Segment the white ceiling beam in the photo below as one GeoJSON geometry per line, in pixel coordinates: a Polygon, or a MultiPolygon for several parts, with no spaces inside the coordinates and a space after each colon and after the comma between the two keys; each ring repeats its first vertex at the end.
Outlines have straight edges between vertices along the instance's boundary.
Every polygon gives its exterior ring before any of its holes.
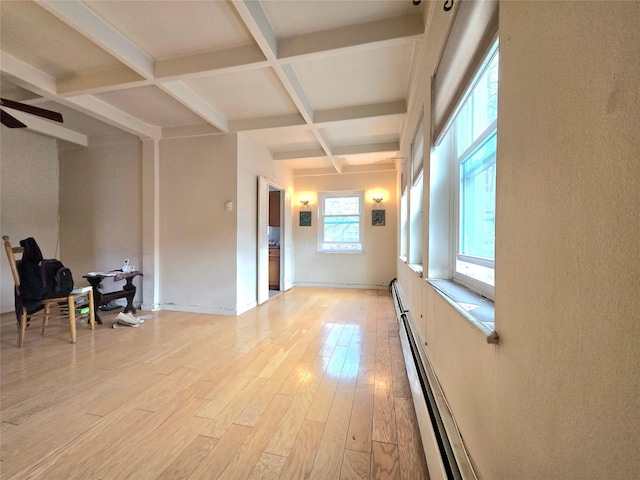
{"type": "Polygon", "coordinates": [[[173,81],[169,82],[161,83],[157,86],[167,93],[211,124],[223,132],[229,132],[229,121],[224,115],[207,102],[184,83],[180,81],[173,81]]]}
{"type": "Polygon", "coordinates": [[[316,111],[314,115],[314,123],[318,125],[349,120],[357,120],[396,115],[405,115],[407,112],[407,107],[405,101],[398,101],[394,102],[388,102],[377,104],[363,105],[320,111],[316,111]]]}
{"type": "Polygon", "coordinates": [[[281,39],[278,43],[278,59],[283,60],[300,60],[310,56],[317,57],[321,54],[343,54],[346,50],[359,51],[365,49],[377,48],[413,42],[424,35],[424,27],[420,19],[412,15],[406,15],[357,25],[353,25],[281,39]]]}
{"type": "Polygon", "coordinates": [[[94,94],[148,85],[153,83],[149,80],[145,79],[134,71],[124,66],[95,72],[90,72],[58,79],[57,84],[57,91],[60,96],[74,96],[86,94],[94,94]]]}
{"type": "Polygon", "coordinates": [[[231,0],[238,13],[271,66],[294,103],[307,123],[311,124],[313,120],[313,112],[309,102],[295,73],[289,65],[280,65],[277,61],[277,39],[265,14],[259,2],[244,0],[231,0]]]}
{"type": "Polygon", "coordinates": [[[319,148],[315,148],[313,149],[293,150],[289,151],[285,151],[273,152],[272,157],[274,161],[283,160],[289,160],[303,158],[314,158],[327,157],[326,153],[323,149],[319,148]]]}
{"type": "Polygon", "coordinates": [[[0,51],[0,70],[11,82],[20,87],[28,90],[38,95],[45,97],[53,97],[56,93],[56,81],[54,77],[22,61],[3,51],[0,51]]]}
{"type": "Polygon", "coordinates": [[[114,27],[106,21],[81,0],[67,0],[63,1],[51,0],[37,0],[37,3],[59,19],[145,78],[151,80],[154,76],[155,60],[134,44],[114,27]]]}
{"type": "Polygon", "coordinates": [[[291,114],[285,115],[247,119],[242,119],[229,122],[230,131],[239,132],[247,132],[271,129],[276,128],[307,126],[307,124],[300,114],[291,114]]]}
{"type": "Polygon", "coordinates": [[[258,1],[246,0],[233,0],[231,1],[245,25],[253,37],[267,59],[271,61],[275,60],[277,55],[277,39],[274,32],[262,7],[258,1]]]}
{"type": "Polygon", "coordinates": [[[331,147],[329,140],[326,135],[322,130],[314,128],[313,131],[318,141],[327,154],[328,158],[335,169],[337,173],[342,173],[342,161],[334,156],[331,147]]]}
{"type": "Polygon", "coordinates": [[[88,146],[88,138],[87,136],[66,128],[58,124],[43,119],[37,116],[29,114],[3,106],[3,108],[11,111],[11,115],[26,125],[28,130],[53,138],[70,142],[77,145],[88,146]]]}
{"type": "Polygon", "coordinates": [[[81,95],[74,97],[69,97],[61,99],[61,103],[66,104],[90,116],[144,139],[152,138],[157,139],[161,138],[161,127],[150,125],[127,113],[91,95],[81,95]]]}
{"type": "Polygon", "coordinates": [[[159,60],[156,63],[155,75],[157,80],[165,80],[193,78],[243,71],[266,67],[268,64],[262,51],[255,45],[244,46],[224,49],[214,51],[159,60]]]}
{"type": "Polygon", "coordinates": [[[399,141],[393,142],[385,142],[365,144],[342,146],[334,146],[333,151],[334,155],[339,156],[372,153],[384,153],[395,152],[399,150],[399,141]]]}

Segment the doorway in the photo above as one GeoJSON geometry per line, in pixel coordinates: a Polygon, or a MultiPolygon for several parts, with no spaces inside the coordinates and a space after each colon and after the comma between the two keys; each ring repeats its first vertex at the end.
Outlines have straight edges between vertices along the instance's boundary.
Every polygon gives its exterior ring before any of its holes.
{"type": "Polygon", "coordinates": [[[281,291],[281,265],[280,260],[281,256],[280,252],[281,242],[281,218],[282,204],[281,200],[282,192],[276,187],[269,185],[269,205],[268,224],[269,260],[268,264],[269,290],[269,299],[281,291]]]}
{"type": "Polygon", "coordinates": [[[257,303],[261,304],[282,291],[287,289],[289,284],[287,267],[290,250],[289,244],[290,236],[288,221],[290,217],[290,195],[280,186],[264,177],[258,177],[258,234],[257,303]]]}

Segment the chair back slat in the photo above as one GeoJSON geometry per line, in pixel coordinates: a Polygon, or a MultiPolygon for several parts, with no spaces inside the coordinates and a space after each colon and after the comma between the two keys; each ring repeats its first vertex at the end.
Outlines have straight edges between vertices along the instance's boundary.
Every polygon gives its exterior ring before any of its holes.
{"type": "Polygon", "coordinates": [[[9,264],[17,291],[18,295],[19,293],[20,281],[17,269],[17,262],[21,260],[24,249],[23,247],[12,247],[8,236],[3,236],[4,243],[5,249],[8,259],[9,264]],[[16,255],[20,255],[20,259],[16,259],[16,255]]]}

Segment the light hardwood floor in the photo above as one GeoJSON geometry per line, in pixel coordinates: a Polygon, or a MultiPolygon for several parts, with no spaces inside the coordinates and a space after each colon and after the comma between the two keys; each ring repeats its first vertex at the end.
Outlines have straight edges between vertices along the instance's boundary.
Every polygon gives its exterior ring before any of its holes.
{"type": "Polygon", "coordinates": [[[16,348],[15,315],[1,315],[1,479],[63,479],[365,479],[370,478],[425,479],[428,475],[405,369],[391,297],[388,291],[304,288],[297,287],[238,317],[217,316],[161,311],[138,328],[111,329],[116,314],[102,314],[104,323],[91,332],[85,323],[78,325],[77,344],[68,343],[68,327],[53,324],[43,338],[37,324],[28,328],[23,349],[16,348]]]}

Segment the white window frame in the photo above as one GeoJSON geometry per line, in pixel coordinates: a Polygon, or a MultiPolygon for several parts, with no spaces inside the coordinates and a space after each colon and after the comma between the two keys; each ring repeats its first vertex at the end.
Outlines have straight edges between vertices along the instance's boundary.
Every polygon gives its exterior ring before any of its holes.
{"type": "Polygon", "coordinates": [[[450,131],[448,135],[443,134],[444,140],[437,148],[442,148],[442,154],[449,159],[450,171],[449,175],[451,196],[450,203],[451,208],[450,257],[450,265],[451,279],[493,300],[495,289],[495,280],[493,285],[464,274],[457,269],[457,262],[461,261],[492,270],[495,279],[495,260],[463,255],[460,246],[460,200],[461,166],[462,161],[466,159],[479,147],[493,135],[497,135],[497,118],[462,152],[457,152],[458,139],[456,137],[456,130],[453,126],[461,109],[489,64],[499,50],[497,38],[492,44],[473,79],[455,110],[450,121],[444,132],[450,131]]]}
{"type": "Polygon", "coordinates": [[[405,186],[402,192],[400,206],[400,254],[399,256],[402,261],[406,263],[408,256],[408,250],[407,246],[408,242],[408,186],[405,186]]]}
{"type": "Polygon", "coordinates": [[[421,114],[411,146],[411,163],[412,179],[410,188],[409,203],[409,248],[408,263],[417,271],[422,274],[423,266],[422,237],[423,233],[422,223],[423,219],[424,189],[423,183],[424,147],[424,115],[421,114]]]}
{"type": "Polygon", "coordinates": [[[318,196],[319,204],[318,212],[319,216],[318,241],[318,251],[322,253],[341,253],[358,254],[364,252],[363,243],[364,211],[364,190],[347,190],[345,191],[335,191],[319,192],[318,196]],[[338,246],[339,242],[326,242],[324,238],[325,226],[325,199],[330,198],[335,198],[338,197],[357,197],[359,200],[359,242],[347,242],[359,244],[359,249],[348,249],[334,248],[330,249],[324,248],[324,244],[332,243],[338,246]]]}

